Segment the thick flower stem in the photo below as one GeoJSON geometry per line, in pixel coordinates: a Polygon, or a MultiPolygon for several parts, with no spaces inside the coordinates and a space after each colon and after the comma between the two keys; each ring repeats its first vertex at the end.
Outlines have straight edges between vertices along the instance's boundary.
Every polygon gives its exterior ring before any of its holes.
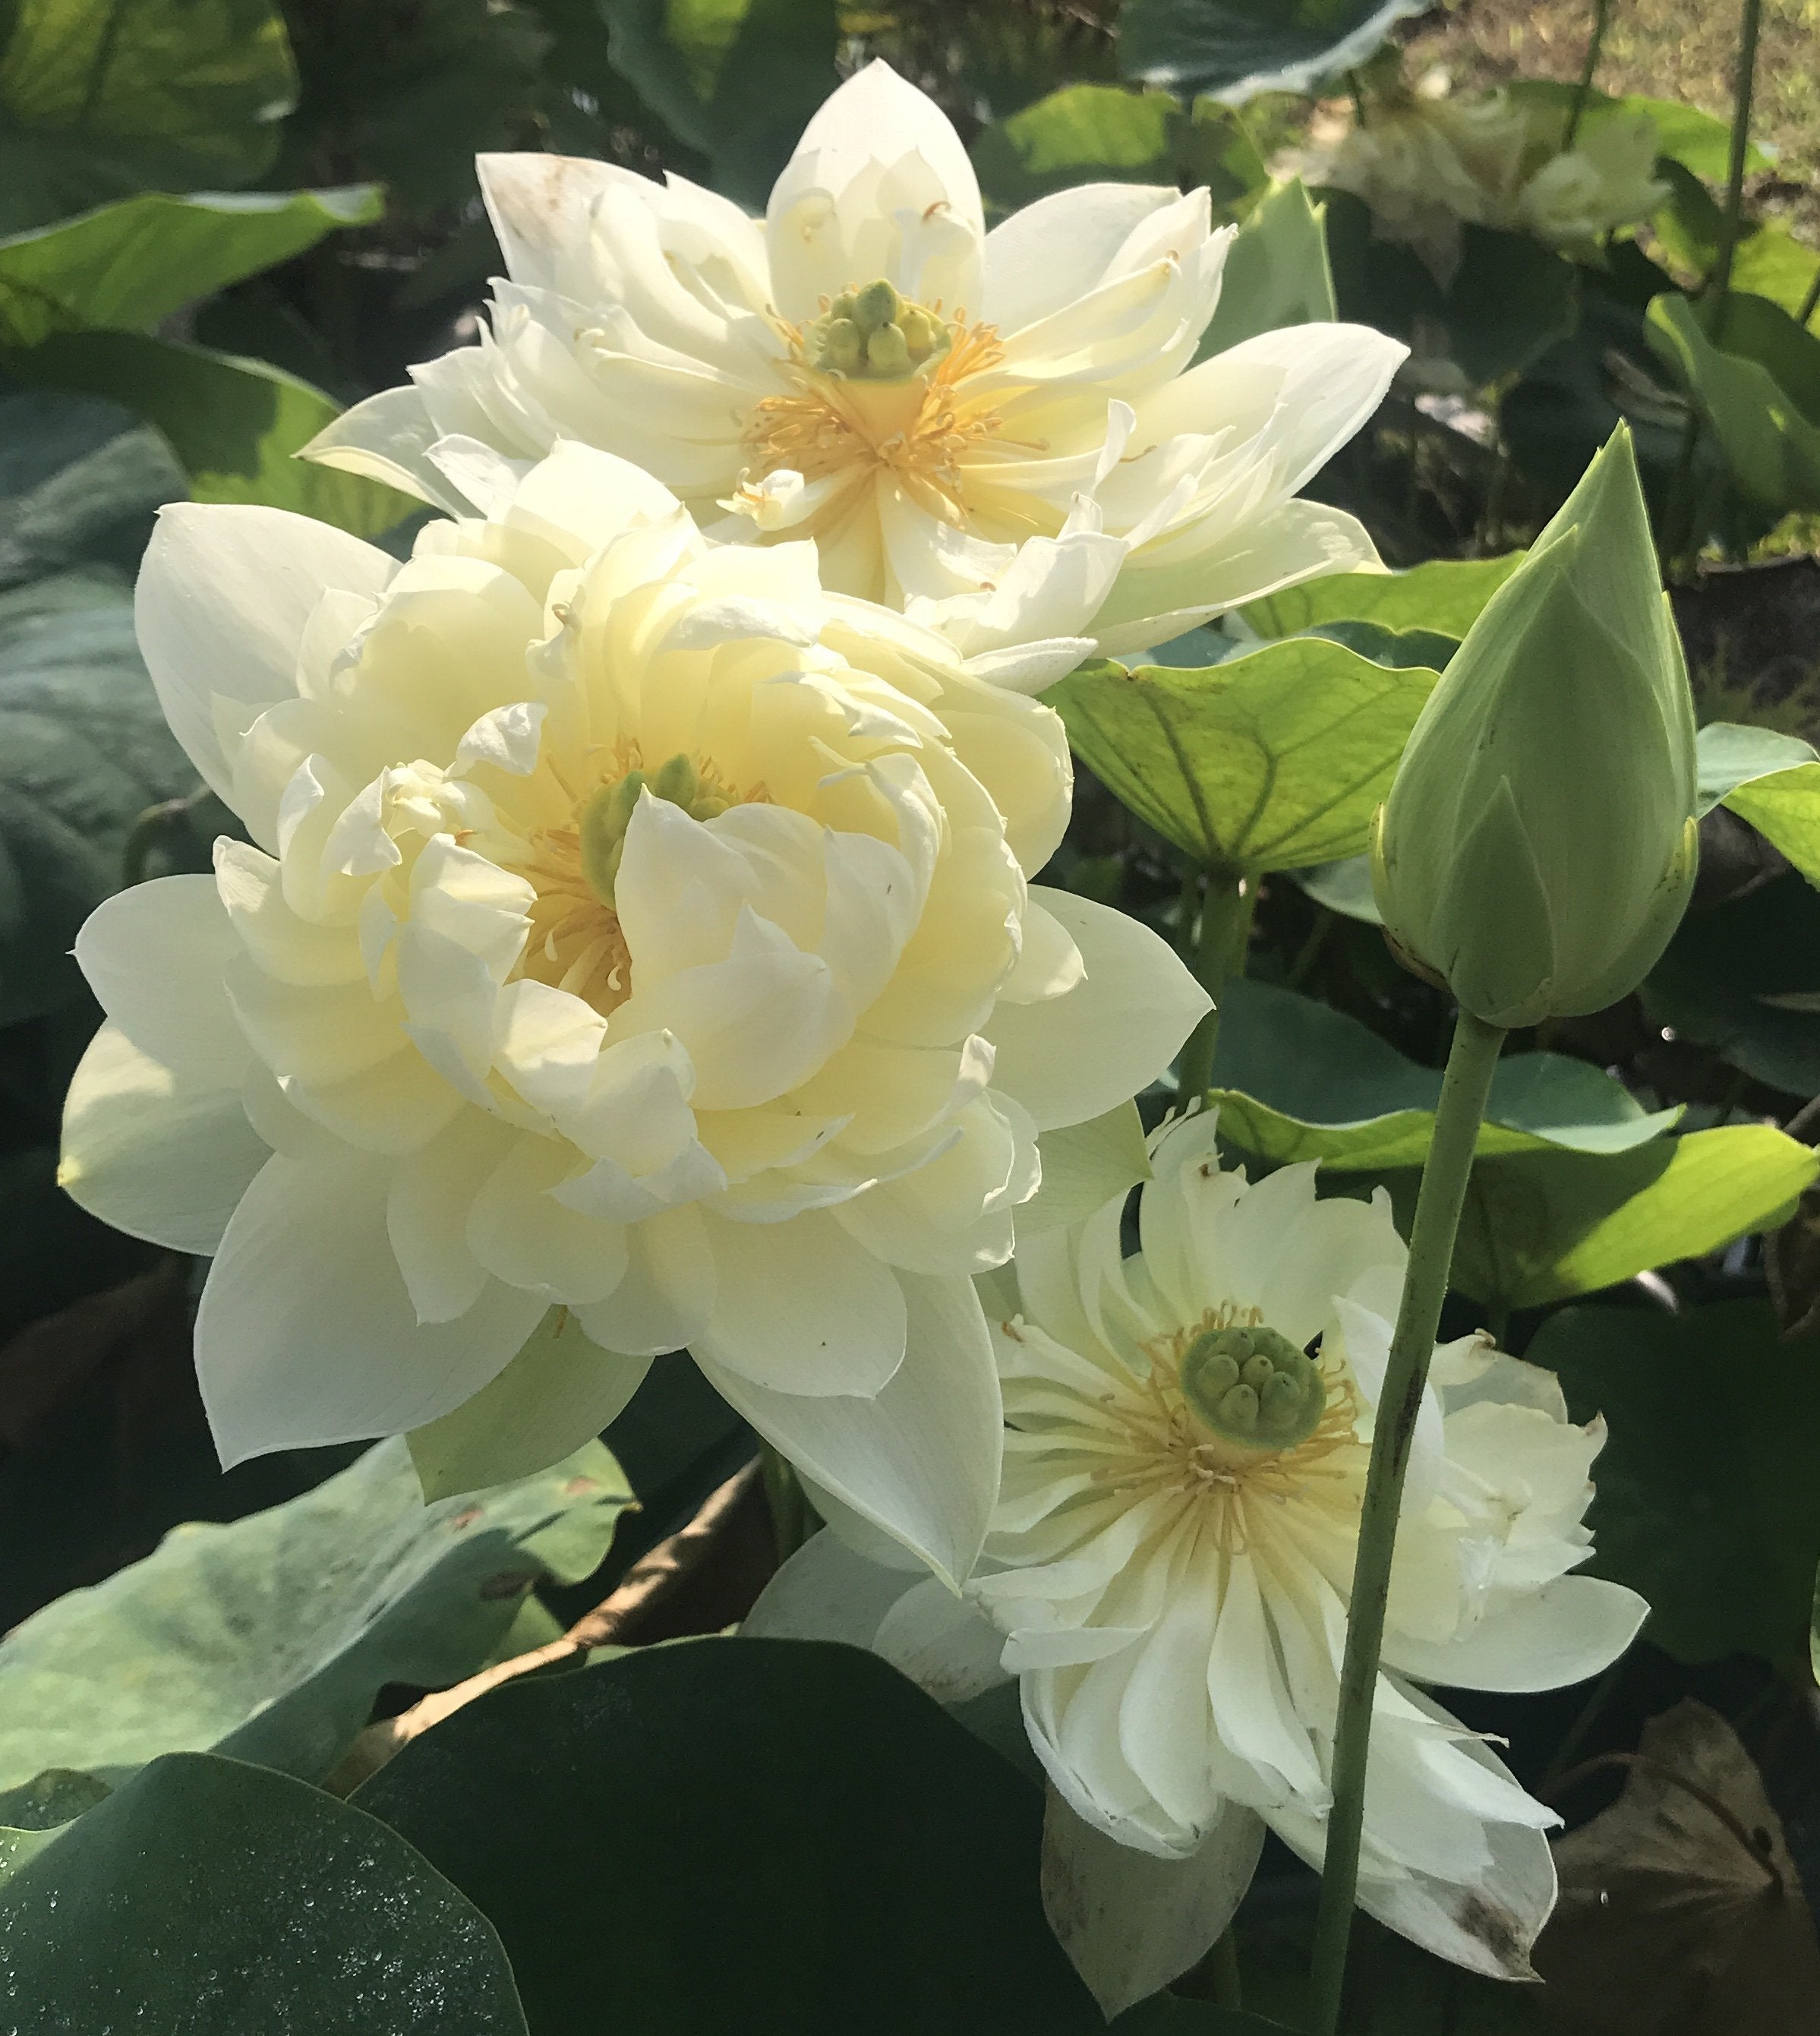
{"type": "Polygon", "coordinates": [[[1215,1001],[1215,1009],[1203,1018],[1181,1050],[1178,1069],[1179,1098],[1184,1105],[1205,1094],[1209,1085],[1220,1020],[1219,1001],[1228,977],[1243,974],[1256,900],[1255,879],[1214,869],[1208,873],[1201,903],[1198,934],[1188,959],[1196,978],[1215,1001]]]}
{"type": "Polygon", "coordinates": [[[1591,93],[1608,23],[1611,0],[1595,0],[1594,21],[1562,144],[1564,149],[1573,148],[1591,93]]]}
{"type": "MultiPolygon", "coordinates": [[[[1723,347],[1729,311],[1732,266],[1741,228],[1743,187],[1748,157],[1757,54],[1761,25],[1762,0],[1743,0],[1735,70],[1735,98],[1725,201],[1720,218],[1715,260],[1701,291],[1707,334],[1714,347],[1723,347]]],[[[1700,410],[1690,391],[1690,409],[1670,488],[1662,548],[1664,556],[1691,570],[1703,539],[1694,526],[1700,507],[1694,496],[1694,458],[1702,428],[1700,410]]]]}
{"type": "Polygon", "coordinates": [[[1352,1583],[1332,1763],[1332,1792],[1312,1966],[1312,2036],[1333,2036],[1338,2027],[1359,1863],[1369,1746],[1393,1551],[1405,1478],[1444,1299],[1477,1135],[1505,1032],[1462,1010],[1458,1016],[1417,1203],[1405,1284],[1377,1408],[1352,1583]]]}

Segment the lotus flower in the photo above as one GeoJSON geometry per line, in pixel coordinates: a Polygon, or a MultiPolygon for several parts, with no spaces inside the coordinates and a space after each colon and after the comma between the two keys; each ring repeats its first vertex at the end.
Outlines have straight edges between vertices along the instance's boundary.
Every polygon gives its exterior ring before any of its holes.
{"type": "MultiPolygon", "coordinates": [[[[1008,1423],[1003,1491],[967,1616],[940,1586],[869,1568],[830,1533],[812,1540],[760,1601],[756,1631],[790,1631],[808,1592],[857,1617],[873,1645],[951,1699],[1015,1674],[1030,1741],[1054,1787],[1046,1875],[1053,1921],[1110,2013],[1168,1981],[1219,1937],[1248,1883],[1266,1826],[1313,1864],[1323,1854],[1339,1679],[1373,1423],[1406,1264],[1385,1198],[1317,1197],[1313,1165],[1288,1167],[1255,1184],[1219,1163],[1211,1113],[1170,1122],[1151,1141],[1154,1178],[1141,1190],[1137,1254],[1121,1250],[1122,1193],[1083,1224],[1020,1243],[1015,1293],[998,1295],[995,1331],[1008,1423]]],[[[1570,1423],[1554,1378],[1471,1337],[1437,1349],[1420,1418],[1396,1550],[1373,1731],[1359,1902],[1445,1959],[1516,1978],[1554,1898],[1546,1807],[1528,1796],[1484,1743],[1422,1692],[1422,1683],[1502,1691],[1543,1690],[1596,1674],[1629,1645],[1647,1608],[1624,1587],[1573,1574],[1592,1552],[1584,1518],[1603,1428],[1570,1423]]]]}
{"type": "Polygon", "coordinates": [[[608,448],[647,469],[689,505],[710,537],[740,542],[815,540],[826,586],[882,602],[986,607],[1019,557],[1057,579],[1052,598],[1110,653],[1145,649],[1216,612],[1313,575],[1375,562],[1371,541],[1352,518],[1294,497],[1375,409],[1405,349],[1366,327],[1328,322],[1269,332],[1195,364],[1218,300],[1230,230],[1211,230],[1208,194],[1111,183],[1064,190],[985,230],[979,189],[960,139],[934,103],[876,61],[838,89],[809,124],[759,221],[673,174],[660,184],[613,164],[545,155],[483,156],[479,176],[508,266],[482,340],[413,370],[413,384],[360,403],[317,438],[311,455],[458,507],[428,448],[451,434],[529,461],[565,437],[608,448]]]}
{"type": "MultiPolygon", "coordinates": [[[[408,564],[314,522],[264,508],[181,505],[164,513],[140,579],[140,639],[172,730],[252,839],[217,843],[215,873],[144,884],[108,901],[83,928],[77,954],[108,1015],[70,1092],[62,1179],[78,1201],[134,1235],[214,1257],[196,1326],[203,1395],[224,1456],[411,1430],[450,1412],[496,1377],[556,1308],[598,1352],[569,1446],[611,1419],[659,1354],[685,1346],[740,1412],[821,1484],[950,1575],[971,1563],[997,1483],[1001,1416],[989,1340],[968,1276],[1009,1255],[1014,1210],[1037,1186],[1038,1130],[1102,1112],[1161,1071],[1208,1001],[1164,944],[1121,915],[1027,883],[1061,837],[1071,792],[1065,742],[1050,711],[970,671],[944,638],[820,587],[812,546],[709,547],[663,487],[609,454],[567,446],[522,477],[496,471],[487,517],[428,525],[408,564]]],[[[1079,654],[1068,643],[1027,649],[1025,676],[1079,654]]]]}

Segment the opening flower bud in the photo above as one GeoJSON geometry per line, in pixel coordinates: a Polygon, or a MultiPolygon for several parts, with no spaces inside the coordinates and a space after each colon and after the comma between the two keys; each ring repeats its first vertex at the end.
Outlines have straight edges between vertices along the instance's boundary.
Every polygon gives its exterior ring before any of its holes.
{"type": "Polygon", "coordinates": [[[1696,862],[1694,722],[1684,661],[1660,577],[1627,428],[1619,428],[1519,567],[1477,617],[1419,719],[1372,835],[1373,888],[1389,938],[1400,957],[1485,1022],[1509,1028],[1600,1009],[1633,990],[1668,943],[1690,892],[1696,862]]]}
{"type": "Polygon", "coordinates": [[[1180,1378],[1183,1396],[1196,1420],[1223,1441],[1247,1449],[1275,1451],[1293,1447],[1314,1431],[1325,1408],[1327,1388],[1318,1365],[1279,1333],[1264,1325],[1204,1330],[1195,1337],[1183,1355],[1180,1378]]]}

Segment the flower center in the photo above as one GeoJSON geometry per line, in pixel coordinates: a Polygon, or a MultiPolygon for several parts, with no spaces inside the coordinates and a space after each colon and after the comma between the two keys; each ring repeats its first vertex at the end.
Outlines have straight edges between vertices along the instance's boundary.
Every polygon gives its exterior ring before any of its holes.
{"type": "MultiPolygon", "coordinates": [[[[631,818],[645,791],[705,822],[741,801],[718,777],[711,764],[679,752],[651,771],[642,767],[635,745],[617,759],[620,769],[575,800],[571,822],[538,829],[531,837],[533,854],[521,872],[537,890],[520,973],[580,996],[606,1016],[631,995],[631,960],[615,907],[616,888],[631,818]]],[[[753,801],[767,797],[762,786],[746,796],[753,801]]]]}
{"type": "Polygon", "coordinates": [[[954,334],[936,312],[901,296],[889,281],[880,278],[857,290],[850,289],[833,298],[824,313],[803,329],[800,341],[805,364],[818,372],[877,382],[900,381],[918,371],[936,354],[950,349],[954,334]]]}
{"type": "Polygon", "coordinates": [[[1101,1481],[1175,1491],[1203,1510],[1215,1540],[1228,1550],[1249,1546],[1274,1515],[1254,1510],[1257,1504],[1309,1499],[1355,1514],[1362,1489],[1366,1449],[1357,1435],[1358,1404],[1354,1387],[1342,1371],[1309,1357],[1260,1321],[1256,1310],[1239,1310],[1229,1303],[1208,1311],[1200,1322],[1153,1340],[1148,1377],[1102,1403],[1102,1416],[1115,1430],[1123,1446],[1094,1474],[1101,1481]]]}
{"type": "Polygon", "coordinates": [[[1277,1331],[1260,1324],[1204,1329],[1194,1337],[1182,1359],[1179,1380],[1185,1400],[1196,1418],[1214,1434],[1242,1449],[1272,1451],[1292,1448],[1315,1431],[1326,1407],[1326,1388],[1319,1367],[1277,1331]]]}
{"type": "MultiPolygon", "coordinates": [[[[992,327],[943,319],[939,309],[906,300],[883,279],[839,293],[818,318],[792,334],[792,356],[782,369],[793,391],[760,401],[746,434],[753,476],[793,470],[809,484],[845,479],[857,485],[887,473],[925,512],[958,526],[966,516],[964,466],[970,453],[998,435],[1003,424],[993,392],[967,384],[1000,361],[1004,352],[992,327]]],[[[848,488],[836,488],[810,517],[789,527],[791,535],[824,535],[855,507],[848,488]]]]}

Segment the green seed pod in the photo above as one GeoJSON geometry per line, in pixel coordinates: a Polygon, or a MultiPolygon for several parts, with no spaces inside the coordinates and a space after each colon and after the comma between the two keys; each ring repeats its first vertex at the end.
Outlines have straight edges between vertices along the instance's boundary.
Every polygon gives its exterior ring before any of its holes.
{"type": "Polygon", "coordinates": [[[816,323],[813,364],[819,370],[851,375],[861,368],[865,356],[865,339],[857,326],[850,319],[831,317],[816,323]]]}
{"type": "Polygon", "coordinates": [[[853,309],[850,315],[861,334],[869,336],[897,320],[903,301],[891,284],[883,278],[873,281],[853,295],[853,309]]]}
{"type": "Polygon", "coordinates": [[[1278,1332],[1263,1325],[1205,1330],[1194,1338],[1184,1355],[1179,1378],[1184,1397],[1198,1422],[1223,1441],[1246,1449],[1276,1451],[1293,1447],[1313,1431],[1325,1408],[1326,1388],[1318,1366],[1278,1332]]]}
{"type": "Polygon", "coordinates": [[[1373,888],[1389,938],[1404,960],[1485,1022],[1509,1028],[1603,1009],[1633,990],[1665,948],[1684,910],[1696,868],[1694,722],[1684,661],[1658,571],[1627,428],[1620,426],[1520,567],[1477,618],[1419,718],[1372,835],[1373,888]]]}
{"type": "Polygon", "coordinates": [[[866,364],[871,372],[883,378],[895,378],[908,373],[913,365],[902,330],[894,324],[887,325],[872,333],[865,342],[866,364]]]}
{"type": "Polygon", "coordinates": [[[802,356],[808,365],[820,372],[861,380],[894,381],[906,379],[947,352],[954,341],[950,329],[934,311],[902,298],[891,284],[882,278],[833,297],[821,315],[802,328],[802,356]]]}

